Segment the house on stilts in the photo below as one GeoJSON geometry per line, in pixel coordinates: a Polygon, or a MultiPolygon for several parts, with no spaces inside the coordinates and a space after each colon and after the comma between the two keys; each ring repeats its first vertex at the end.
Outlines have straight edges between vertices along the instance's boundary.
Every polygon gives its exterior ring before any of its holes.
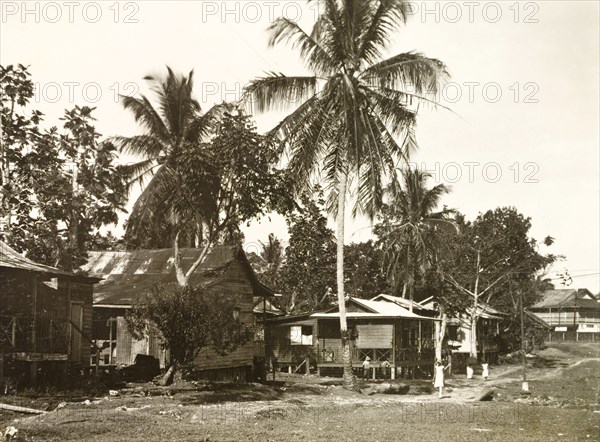
{"type": "Polygon", "coordinates": [[[93,344],[91,337],[92,321],[92,301],[94,284],[98,282],[98,278],[64,271],[28,260],[0,240],[0,377],[20,385],[63,384],[70,382],[73,374],[88,370],[90,365],[90,355],[93,344]]]}
{"type": "MultiPolygon", "coordinates": [[[[351,335],[350,347],[353,367],[360,374],[362,362],[368,357],[371,359],[372,377],[383,377],[382,364],[387,360],[390,378],[429,375],[434,363],[434,343],[433,334],[435,318],[420,315],[384,298],[369,300],[349,297],[346,301],[347,322],[351,335]]],[[[339,309],[337,306],[327,310],[291,316],[274,317],[267,320],[267,339],[271,357],[279,368],[306,373],[312,368],[320,375],[334,375],[342,373],[343,367],[341,339],[339,325],[339,309]]]]}

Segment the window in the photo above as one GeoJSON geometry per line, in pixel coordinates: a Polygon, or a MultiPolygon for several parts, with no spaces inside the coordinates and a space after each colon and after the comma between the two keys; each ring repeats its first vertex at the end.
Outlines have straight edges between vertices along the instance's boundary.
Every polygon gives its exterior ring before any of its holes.
{"type": "Polygon", "coordinates": [[[301,326],[290,326],[290,341],[291,345],[313,345],[313,338],[312,334],[313,334],[312,326],[301,326]]]}
{"type": "Polygon", "coordinates": [[[446,334],[449,340],[454,341],[458,341],[458,326],[454,325],[448,325],[446,330],[446,334]]]}

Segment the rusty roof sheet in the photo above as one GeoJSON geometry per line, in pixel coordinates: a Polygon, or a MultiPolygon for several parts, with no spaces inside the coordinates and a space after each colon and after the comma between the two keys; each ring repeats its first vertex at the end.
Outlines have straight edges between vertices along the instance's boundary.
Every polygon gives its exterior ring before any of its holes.
{"type": "Polygon", "coordinates": [[[0,241],[0,267],[11,269],[15,269],[50,275],[53,277],[63,276],[73,279],[84,279],[90,282],[97,282],[99,278],[89,277],[86,275],[78,274],[61,270],[57,268],[37,263],[25,257],[10,247],[4,242],[0,241]]]}
{"type": "MultiPolygon", "coordinates": [[[[82,269],[93,275],[102,277],[103,281],[95,287],[94,302],[98,304],[125,305],[131,305],[140,294],[147,293],[158,284],[175,286],[177,284],[174,267],[174,249],[158,249],[154,250],[116,251],[89,252],[89,261],[82,269]]],[[[217,280],[222,274],[229,263],[234,261],[245,262],[248,266],[253,284],[258,291],[270,291],[257,280],[241,248],[233,246],[218,246],[211,249],[203,262],[195,271],[190,280],[190,284],[209,284],[217,280]]],[[[200,256],[200,249],[185,248],[180,249],[183,272],[187,272],[194,262],[200,256]]]]}

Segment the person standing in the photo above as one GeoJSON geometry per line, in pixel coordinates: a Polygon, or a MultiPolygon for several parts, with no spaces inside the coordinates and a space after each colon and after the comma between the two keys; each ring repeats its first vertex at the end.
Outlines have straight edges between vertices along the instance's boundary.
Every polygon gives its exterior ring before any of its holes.
{"type": "Polygon", "coordinates": [[[442,398],[443,394],[444,382],[444,371],[448,368],[442,364],[438,359],[435,364],[434,371],[434,378],[433,380],[434,388],[437,388],[439,392],[439,398],[442,398]]]}
{"type": "Polygon", "coordinates": [[[368,355],[365,359],[365,360],[362,365],[363,369],[363,380],[368,379],[369,371],[371,367],[370,360],[371,360],[369,356],[368,355]]]}
{"type": "Polygon", "coordinates": [[[469,357],[468,359],[467,357],[466,374],[467,379],[471,379],[473,378],[473,374],[474,372],[473,367],[477,362],[473,357],[469,357]]]}
{"type": "Polygon", "coordinates": [[[483,362],[482,365],[482,376],[487,382],[489,375],[489,365],[487,362],[483,362]]]}
{"type": "Polygon", "coordinates": [[[390,366],[390,362],[386,359],[385,358],[381,364],[381,366],[383,373],[385,381],[389,380],[388,379],[388,369],[390,366]]]}

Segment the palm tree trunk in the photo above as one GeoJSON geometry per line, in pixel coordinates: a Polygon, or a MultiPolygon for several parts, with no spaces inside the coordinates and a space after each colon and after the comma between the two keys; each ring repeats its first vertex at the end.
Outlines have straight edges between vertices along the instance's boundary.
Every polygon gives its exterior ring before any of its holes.
{"type": "Polygon", "coordinates": [[[471,343],[470,356],[476,358],[478,357],[477,342],[477,333],[478,311],[479,284],[480,274],[480,251],[478,248],[477,254],[476,269],[477,271],[474,288],[474,302],[473,311],[471,314],[471,343]]]}
{"type": "Polygon", "coordinates": [[[444,308],[441,306],[439,306],[440,312],[439,314],[441,321],[435,321],[436,336],[435,337],[435,359],[441,361],[442,361],[442,349],[443,341],[445,336],[447,323],[447,315],[444,308]]]}
{"type": "Polygon", "coordinates": [[[338,208],[336,217],[337,225],[337,291],[340,321],[340,330],[342,349],[344,387],[349,390],[357,390],[357,385],[352,368],[352,358],[350,346],[350,338],[347,325],[345,305],[344,282],[344,225],[345,203],[347,183],[347,173],[343,173],[339,184],[338,203],[338,208]]]}

